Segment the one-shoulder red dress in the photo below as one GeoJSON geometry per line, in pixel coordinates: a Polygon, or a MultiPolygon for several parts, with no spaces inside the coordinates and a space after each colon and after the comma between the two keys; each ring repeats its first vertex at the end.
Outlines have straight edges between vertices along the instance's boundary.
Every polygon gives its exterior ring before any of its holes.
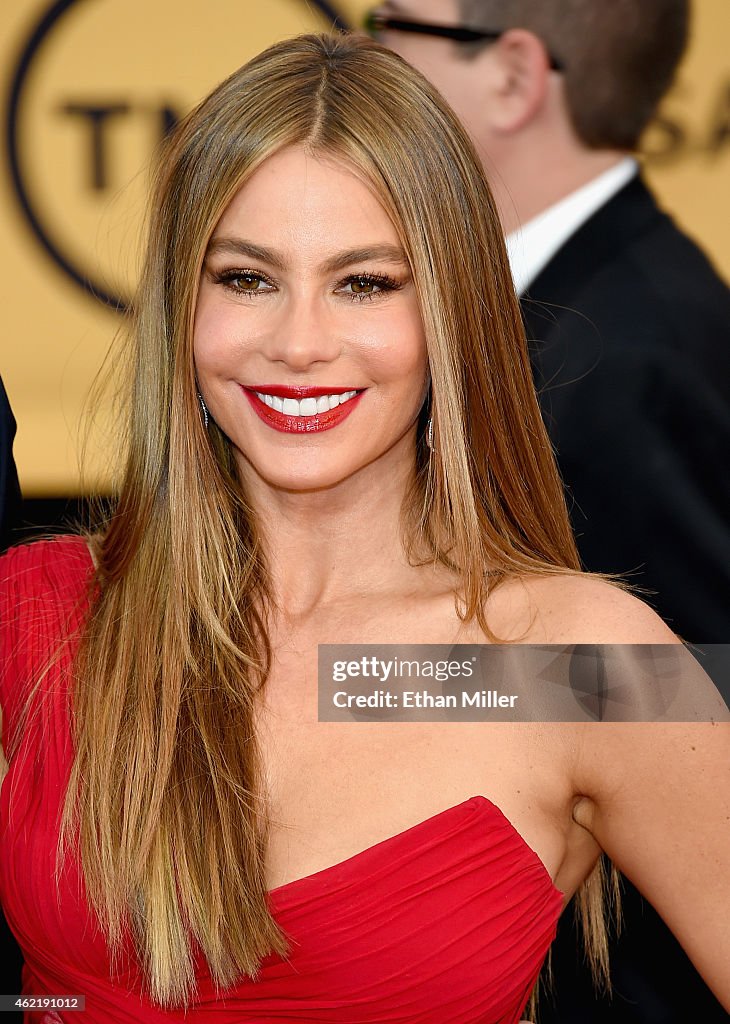
{"type": "Polygon", "coordinates": [[[71,640],[83,621],[92,566],[86,546],[80,538],[59,538],[13,549],[0,560],[0,704],[3,710],[3,747],[15,727],[31,679],[46,665],[47,673],[0,792],[0,901],[24,955],[23,994],[32,997],[84,995],[86,1011],[27,1011],[26,1024],[131,1024],[194,1021],[203,1024],[289,1024],[511,1024],[518,1021],[556,928],[563,898],[541,861],[494,804],[476,795],[335,865],[275,889],[269,895],[272,912],[291,942],[289,957],[267,956],[257,981],[245,978],[217,998],[204,959],[196,959],[197,995],[187,1011],[158,1009],[145,995],[134,948],[112,976],[106,943],[87,905],[79,865],[69,858],[58,882],[53,878],[59,815],[73,755],[69,717],[71,640]]]}

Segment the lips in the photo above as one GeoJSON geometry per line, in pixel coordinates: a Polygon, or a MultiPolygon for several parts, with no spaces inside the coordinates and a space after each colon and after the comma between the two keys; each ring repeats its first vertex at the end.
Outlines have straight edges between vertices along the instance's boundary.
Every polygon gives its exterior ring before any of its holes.
{"type": "Polygon", "coordinates": [[[332,387],[300,387],[280,385],[259,385],[248,387],[241,386],[253,409],[262,421],[275,430],[287,433],[312,433],[332,429],[349,416],[362,397],[363,390],[332,387]]]}

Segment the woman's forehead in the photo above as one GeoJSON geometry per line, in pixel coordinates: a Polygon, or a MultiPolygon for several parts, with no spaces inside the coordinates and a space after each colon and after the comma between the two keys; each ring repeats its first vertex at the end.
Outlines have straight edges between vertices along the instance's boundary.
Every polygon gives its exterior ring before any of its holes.
{"type": "Polygon", "coordinates": [[[331,155],[313,153],[298,145],[281,150],[264,161],[239,189],[220,218],[211,240],[214,245],[222,238],[242,238],[254,240],[265,246],[291,252],[309,251],[312,256],[318,251],[390,244],[400,246],[399,234],[380,200],[362,174],[343,160],[331,155]]]}

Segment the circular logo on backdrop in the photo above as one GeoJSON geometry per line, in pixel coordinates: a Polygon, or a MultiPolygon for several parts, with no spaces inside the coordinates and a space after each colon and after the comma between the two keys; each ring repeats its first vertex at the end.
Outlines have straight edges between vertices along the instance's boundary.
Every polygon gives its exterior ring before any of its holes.
{"type": "Polygon", "coordinates": [[[298,33],[348,27],[334,4],[320,0],[267,0],[265,5],[242,4],[236,0],[209,0],[204,4],[181,5],[173,0],[56,0],[37,20],[19,54],[11,86],[7,114],[7,144],[13,188],[24,215],[40,244],[66,275],[95,298],[115,309],[125,309],[135,281],[150,158],[160,141],[182,115],[229,73],[276,40],[298,33]]]}

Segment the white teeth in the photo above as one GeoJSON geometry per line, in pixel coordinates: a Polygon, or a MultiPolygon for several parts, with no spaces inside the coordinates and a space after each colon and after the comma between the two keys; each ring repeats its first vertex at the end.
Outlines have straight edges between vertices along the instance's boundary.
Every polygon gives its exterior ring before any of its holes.
{"type": "Polygon", "coordinates": [[[324,395],[317,398],[307,398],[299,400],[289,398],[283,399],[278,397],[256,392],[257,397],[269,407],[289,416],[308,417],[331,410],[353,398],[358,393],[355,389],[339,395],[324,395]]]}

